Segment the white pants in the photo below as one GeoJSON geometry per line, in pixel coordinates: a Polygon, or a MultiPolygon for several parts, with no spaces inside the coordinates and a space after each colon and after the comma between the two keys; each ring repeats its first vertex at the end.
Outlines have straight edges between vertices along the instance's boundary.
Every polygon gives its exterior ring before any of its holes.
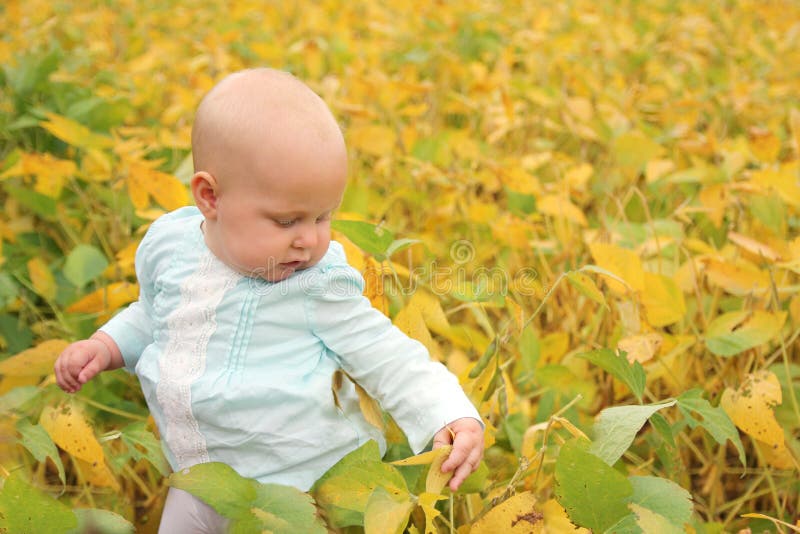
{"type": "Polygon", "coordinates": [[[227,530],[229,520],[221,516],[212,508],[198,498],[187,492],[170,486],[167,496],[158,532],[158,534],[224,534],[227,530]]]}

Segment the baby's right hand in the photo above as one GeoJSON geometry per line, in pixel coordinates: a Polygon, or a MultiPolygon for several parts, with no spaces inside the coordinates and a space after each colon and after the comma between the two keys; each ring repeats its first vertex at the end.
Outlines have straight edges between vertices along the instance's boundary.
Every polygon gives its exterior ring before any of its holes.
{"type": "Polygon", "coordinates": [[[108,345],[97,339],[88,339],[70,344],[59,356],[54,365],[57,383],[65,392],[74,393],[81,389],[82,385],[100,372],[107,369],[111,363],[112,355],[108,345]]]}

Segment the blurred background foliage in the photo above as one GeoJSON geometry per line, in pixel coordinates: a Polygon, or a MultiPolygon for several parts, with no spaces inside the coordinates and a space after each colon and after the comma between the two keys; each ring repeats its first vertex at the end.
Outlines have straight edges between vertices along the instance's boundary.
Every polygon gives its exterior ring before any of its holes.
{"type": "MultiPolygon", "coordinates": [[[[692,494],[691,520],[668,517],[676,528],[705,532],[791,528],[764,518],[741,518],[755,511],[791,524],[799,515],[798,460],[800,453],[800,345],[800,5],[793,1],[582,1],[342,2],[6,1],[0,8],[0,404],[2,416],[0,526],[14,532],[9,513],[19,496],[40,510],[73,509],[81,526],[91,519],[155,532],[167,471],[136,380],[122,371],[102,374],[71,399],[54,385],[52,362],[67,342],[84,337],[138,294],[133,271],[134,249],[150,222],[164,212],[189,203],[191,115],[201,96],[220,78],[243,67],[268,66],[292,71],[324,97],[340,121],[351,151],[351,181],[336,225],[352,262],[365,273],[372,302],[457,374],[487,421],[487,472],[471,493],[436,505],[461,533],[514,494],[531,496],[543,528],[558,531],[573,522],[599,531],[632,513],[639,529],[655,520],[635,502],[600,523],[580,515],[592,496],[572,493],[564,477],[574,477],[560,451],[581,468],[599,456],[625,476],[664,478],[692,494]],[[607,408],[671,400],[644,418],[629,410],[620,456],[586,453],[573,439],[609,444],[599,413],[607,408]]],[[[394,453],[403,452],[402,437],[390,435],[394,453]]],[[[413,529],[426,523],[411,513],[413,529]]]]}

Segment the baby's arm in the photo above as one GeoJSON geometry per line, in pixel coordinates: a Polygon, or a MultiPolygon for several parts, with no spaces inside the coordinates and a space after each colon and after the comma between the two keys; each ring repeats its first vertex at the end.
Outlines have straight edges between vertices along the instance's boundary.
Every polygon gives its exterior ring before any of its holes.
{"type": "Polygon", "coordinates": [[[483,450],[483,428],[478,412],[465,394],[456,377],[440,363],[432,361],[426,348],[400,331],[361,294],[364,282],[353,268],[338,268],[327,273],[328,277],[319,280],[328,283],[326,288],[316,288],[308,293],[315,297],[306,309],[311,329],[337,357],[343,369],[387,410],[405,433],[414,452],[419,453],[434,435],[436,448],[453,442],[454,450],[443,466],[443,472],[455,471],[449,487],[456,488],[478,466],[483,450]],[[449,420],[453,433],[440,426],[449,420]]]}
{"type": "Polygon", "coordinates": [[[102,371],[120,368],[124,365],[121,351],[113,339],[106,332],[98,331],[88,339],[73,343],[66,348],[55,362],[55,372],[58,385],[65,391],[69,393],[75,393],[87,382],[98,373],[102,371]]]}
{"type": "Polygon", "coordinates": [[[440,466],[443,473],[453,471],[453,476],[448,485],[452,491],[456,491],[461,484],[470,474],[476,470],[483,456],[484,442],[484,434],[482,426],[475,418],[465,417],[453,421],[435,434],[433,444],[434,449],[447,445],[452,444],[453,449],[445,462],[440,466]]]}

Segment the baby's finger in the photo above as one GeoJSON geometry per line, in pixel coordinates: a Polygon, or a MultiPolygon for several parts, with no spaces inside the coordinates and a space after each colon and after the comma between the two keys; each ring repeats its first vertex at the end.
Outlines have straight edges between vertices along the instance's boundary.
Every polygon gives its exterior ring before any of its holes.
{"type": "Polygon", "coordinates": [[[466,433],[457,434],[453,443],[453,449],[446,461],[442,465],[442,471],[447,472],[452,471],[464,463],[470,452],[474,447],[474,443],[470,443],[472,440],[470,435],[466,433]]]}
{"type": "Polygon", "coordinates": [[[443,446],[448,445],[452,443],[452,437],[449,429],[445,428],[435,434],[433,441],[433,449],[437,449],[443,446]]]}
{"type": "Polygon", "coordinates": [[[84,384],[101,371],[102,363],[101,358],[95,357],[88,362],[78,374],[77,378],[80,385],[84,384]]]}
{"type": "Polygon", "coordinates": [[[474,469],[467,461],[458,467],[455,471],[453,476],[450,481],[448,485],[452,492],[457,491],[460,486],[467,477],[471,474],[474,469]]]}
{"type": "Polygon", "coordinates": [[[57,383],[63,390],[71,393],[78,385],[69,372],[67,363],[69,354],[65,353],[59,357],[54,366],[57,383]]]}

